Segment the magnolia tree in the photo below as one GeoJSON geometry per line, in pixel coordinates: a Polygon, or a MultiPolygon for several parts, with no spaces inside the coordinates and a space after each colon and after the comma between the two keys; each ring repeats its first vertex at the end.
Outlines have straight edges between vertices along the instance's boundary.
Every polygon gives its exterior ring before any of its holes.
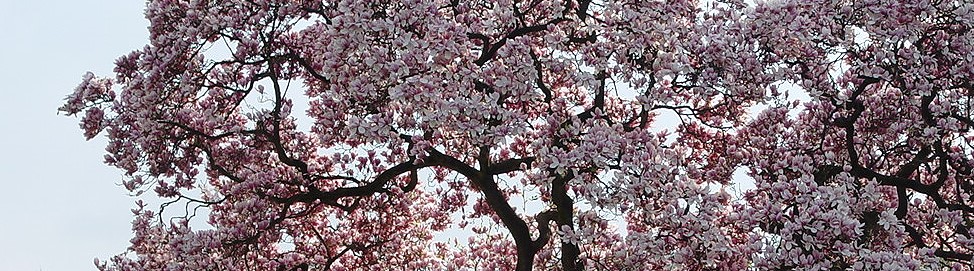
{"type": "Polygon", "coordinates": [[[60,110],[69,115],[82,115],[81,127],[89,140],[103,132],[108,140],[106,163],[124,171],[123,186],[137,196],[149,191],[164,202],[158,209],[138,200],[129,252],[95,264],[101,270],[617,270],[866,269],[871,270],[970,269],[974,252],[974,133],[974,11],[969,1],[787,0],[754,3],[739,1],[593,1],[577,0],[471,1],[149,0],[150,44],[118,59],[113,77],[87,74],[60,110]],[[754,187],[739,192],[732,189],[747,179],[754,187]],[[732,177],[737,170],[751,178],[732,177]]]}

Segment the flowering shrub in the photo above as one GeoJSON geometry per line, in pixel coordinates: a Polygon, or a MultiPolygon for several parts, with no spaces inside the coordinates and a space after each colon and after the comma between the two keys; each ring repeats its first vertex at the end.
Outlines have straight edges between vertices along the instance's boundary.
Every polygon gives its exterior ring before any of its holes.
{"type": "Polygon", "coordinates": [[[102,133],[108,137],[106,163],[125,171],[124,187],[137,195],[150,190],[167,202],[157,209],[138,201],[129,252],[95,264],[102,270],[703,270],[865,269],[869,270],[970,269],[974,252],[974,183],[972,179],[974,68],[974,4],[965,1],[785,0],[767,2],[719,1],[468,1],[152,0],[147,6],[151,43],[116,60],[115,76],[101,77],[88,73],[60,110],[69,115],[84,114],[80,124],[87,139],[102,133]],[[754,186],[736,193],[734,171],[747,173],[754,186]],[[192,228],[197,209],[208,209],[207,228],[192,228]],[[667,118],[680,122],[671,129],[662,129],[667,118]],[[466,243],[458,242],[455,231],[465,232],[466,243]]]}

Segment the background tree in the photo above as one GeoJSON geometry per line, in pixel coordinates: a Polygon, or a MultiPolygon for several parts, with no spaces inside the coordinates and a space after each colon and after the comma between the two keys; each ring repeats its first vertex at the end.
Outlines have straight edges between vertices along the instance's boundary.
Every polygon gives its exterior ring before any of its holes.
{"type": "Polygon", "coordinates": [[[114,79],[87,75],[60,111],[84,115],[81,125],[88,139],[104,131],[110,140],[106,162],[125,171],[124,187],[137,194],[151,190],[166,201],[158,211],[139,201],[130,252],[96,264],[103,270],[161,269],[220,270],[420,269],[613,270],[686,269],[934,269],[947,266],[970,269],[974,245],[972,238],[972,98],[974,4],[964,1],[778,1],[746,4],[740,1],[252,1],[149,0],[150,45],[118,59],[114,79]],[[747,170],[756,187],[738,195],[729,194],[736,169],[747,170]],[[681,121],[675,129],[659,132],[657,116],[666,113],[681,121]],[[208,209],[208,229],[193,229],[190,223],[199,209],[208,209]],[[456,229],[470,230],[465,245],[439,236],[456,229]]]}

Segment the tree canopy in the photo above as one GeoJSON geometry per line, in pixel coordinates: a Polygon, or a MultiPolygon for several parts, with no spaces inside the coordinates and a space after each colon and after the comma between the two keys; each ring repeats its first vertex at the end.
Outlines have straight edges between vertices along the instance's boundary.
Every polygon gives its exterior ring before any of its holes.
{"type": "Polygon", "coordinates": [[[603,1],[573,0],[472,1],[148,0],[149,44],[117,59],[113,76],[86,74],[60,111],[80,116],[84,137],[107,136],[106,163],[124,171],[123,186],[136,195],[165,201],[160,207],[137,201],[131,245],[126,253],[95,264],[102,270],[722,270],[846,269],[865,270],[971,269],[974,252],[974,192],[972,148],[974,120],[974,2],[949,0],[603,1]],[[753,182],[753,187],[735,190],[740,182],[753,182]],[[733,175],[744,172],[751,181],[733,175]]]}

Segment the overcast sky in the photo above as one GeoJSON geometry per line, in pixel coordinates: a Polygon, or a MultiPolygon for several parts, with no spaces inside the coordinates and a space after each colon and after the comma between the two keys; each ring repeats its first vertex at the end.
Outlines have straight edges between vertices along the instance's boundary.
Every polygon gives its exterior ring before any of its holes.
{"type": "Polygon", "coordinates": [[[96,257],[103,259],[124,251],[132,235],[130,230],[131,212],[135,202],[119,184],[119,171],[102,164],[104,138],[85,141],[78,127],[78,119],[58,115],[57,110],[63,99],[80,81],[82,75],[88,70],[100,75],[110,75],[115,58],[145,44],[147,36],[146,22],[143,16],[144,2],[137,0],[60,0],[32,1],[0,0],[0,98],[0,185],[0,270],[94,270],[92,260],[96,257]]]}

